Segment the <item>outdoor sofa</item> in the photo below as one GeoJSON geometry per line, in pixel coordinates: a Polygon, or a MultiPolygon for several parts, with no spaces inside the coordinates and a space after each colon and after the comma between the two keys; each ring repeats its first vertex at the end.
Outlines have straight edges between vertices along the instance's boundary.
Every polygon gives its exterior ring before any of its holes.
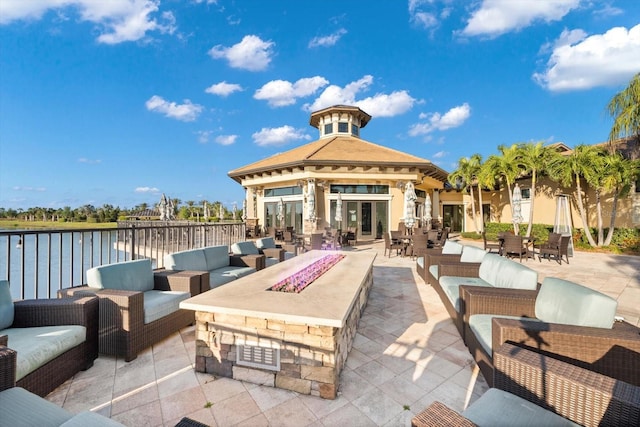
{"type": "MultiPolygon", "coordinates": [[[[236,256],[241,257],[250,256],[248,257],[264,256],[264,268],[269,267],[279,263],[281,256],[284,260],[284,248],[266,248],[261,251],[257,246],[255,241],[244,241],[242,242],[237,242],[231,245],[231,252],[236,256]]],[[[273,240],[273,237],[269,238],[273,240]]]]}
{"type": "MultiPolygon", "coordinates": [[[[281,262],[293,258],[296,254],[296,248],[295,244],[276,244],[273,237],[256,238],[255,244],[259,251],[267,257],[276,258],[281,262]]],[[[290,234],[292,232],[285,232],[285,235],[290,234]]]]}
{"type": "Polygon", "coordinates": [[[416,269],[419,276],[423,279],[425,283],[430,284],[428,276],[432,257],[437,256],[444,256],[453,260],[459,260],[464,245],[454,240],[446,240],[442,246],[435,248],[434,247],[423,249],[421,248],[416,255],[416,269]]]}
{"type": "Polygon", "coordinates": [[[182,271],[199,272],[201,276],[201,293],[220,286],[264,268],[265,256],[261,254],[244,257],[230,254],[228,246],[220,245],[175,252],[164,256],[164,268],[169,271],[182,271]]]}
{"type": "Polygon", "coordinates": [[[466,303],[461,290],[462,285],[468,287],[499,288],[520,289],[535,292],[538,288],[538,273],[528,267],[496,254],[490,253],[484,253],[481,262],[460,262],[448,262],[441,262],[437,264],[438,279],[433,281],[432,285],[438,294],[464,341],[465,338],[464,321],[466,303]]]}
{"type": "Polygon", "coordinates": [[[495,368],[493,386],[461,413],[454,411],[438,400],[412,418],[412,427],[531,426],[640,426],[640,387],[558,360],[532,352],[509,343],[505,343],[495,351],[495,368]]]}
{"type": "Polygon", "coordinates": [[[178,308],[180,302],[200,292],[200,280],[181,280],[173,281],[171,276],[154,274],[150,259],[142,259],[98,266],[86,271],[87,285],[63,289],[57,293],[62,298],[83,295],[94,295],[99,297],[99,349],[100,353],[123,357],[126,362],[135,359],[140,351],[194,322],[194,312],[178,308]]]}
{"type": "Polygon", "coordinates": [[[90,368],[98,356],[98,300],[94,297],[82,297],[65,300],[47,299],[12,301],[8,281],[0,281],[0,390],[15,386],[22,387],[40,396],[45,396],[78,372],[90,368]]]}
{"type": "Polygon", "coordinates": [[[465,329],[465,342],[484,376],[489,382],[493,375],[494,362],[492,349],[499,348],[504,342],[511,341],[542,354],[548,355],[640,387],[640,328],[623,321],[615,321],[617,301],[609,296],[570,281],[546,276],[538,292],[529,290],[471,287],[461,286],[461,292],[465,305],[464,325],[465,329]]]}

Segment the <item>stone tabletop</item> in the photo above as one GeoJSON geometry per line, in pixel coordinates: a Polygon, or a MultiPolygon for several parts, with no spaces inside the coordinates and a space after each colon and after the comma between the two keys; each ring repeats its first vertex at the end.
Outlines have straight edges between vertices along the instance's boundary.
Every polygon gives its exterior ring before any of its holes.
{"type": "Polygon", "coordinates": [[[333,251],[313,250],[297,256],[186,300],[180,303],[180,308],[203,312],[228,314],[322,326],[343,327],[347,316],[358,295],[358,291],[371,271],[376,255],[376,251],[333,251]],[[330,253],[340,253],[347,256],[300,293],[289,293],[266,290],[272,285],[330,253]]]}

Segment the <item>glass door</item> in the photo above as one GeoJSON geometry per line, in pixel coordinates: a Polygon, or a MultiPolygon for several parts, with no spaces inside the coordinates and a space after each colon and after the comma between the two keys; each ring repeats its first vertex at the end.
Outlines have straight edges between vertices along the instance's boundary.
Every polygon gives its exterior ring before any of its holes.
{"type": "Polygon", "coordinates": [[[361,208],[360,210],[361,214],[361,220],[360,235],[367,238],[371,238],[372,232],[372,202],[361,202],[361,208]]]}

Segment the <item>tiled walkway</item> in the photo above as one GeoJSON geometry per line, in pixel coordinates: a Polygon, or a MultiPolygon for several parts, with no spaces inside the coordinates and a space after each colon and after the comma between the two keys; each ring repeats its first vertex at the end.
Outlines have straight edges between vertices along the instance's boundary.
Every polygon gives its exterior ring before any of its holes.
{"type": "MultiPolygon", "coordinates": [[[[174,426],[184,415],[213,426],[408,426],[413,415],[436,399],[460,411],[488,388],[434,290],[422,282],[415,272],[415,262],[407,258],[383,256],[383,244],[359,245],[357,249],[378,251],[374,269],[374,286],[353,347],[341,376],[339,397],[332,401],[194,372],[194,327],[187,328],[140,354],[137,359],[129,363],[101,355],[92,368],[77,375],[49,395],[48,399],[73,412],[92,409],[129,426],[174,426]]],[[[608,255],[577,253],[569,265],[529,260],[527,265],[545,274],[569,278],[612,295],[620,301],[619,313],[637,325],[640,317],[640,257],[617,257],[608,255]]]]}

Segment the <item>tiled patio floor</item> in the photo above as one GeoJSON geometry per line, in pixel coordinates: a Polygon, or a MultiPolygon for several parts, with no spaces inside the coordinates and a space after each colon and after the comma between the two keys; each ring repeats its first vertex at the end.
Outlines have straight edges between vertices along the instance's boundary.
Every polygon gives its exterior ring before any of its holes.
{"type": "MultiPolygon", "coordinates": [[[[485,391],[487,386],[435,292],[416,275],[414,261],[394,255],[390,258],[383,256],[383,243],[358,245],[357,249],[378,251],[374,269],[374,285],[351,352],[341,376],[339,396],[335,401],[193,372],[194,328],[187,328],[145,351],[130,363],[101,355],[92,368],[75,376],[49,395],[48,399],[73,412],[91,409],[129,426],[173,426],[184,416],[215,426],[407,426],[412,416],[437,399],[460,411],[485,391]]],[[[569,265],[558,266],[553,262],[528,261],[528,265],[545,275],[569,278],[612,295],[620,301],[619,312],[634,324],[638,324],[640,315],[640,257],[618,257],[606,255],[577,253],[569,265]]]]}

